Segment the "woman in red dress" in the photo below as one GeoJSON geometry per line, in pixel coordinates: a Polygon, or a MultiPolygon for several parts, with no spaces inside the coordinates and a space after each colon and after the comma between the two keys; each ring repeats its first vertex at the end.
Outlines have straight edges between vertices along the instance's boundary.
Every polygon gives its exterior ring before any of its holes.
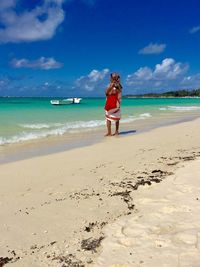
{"type": "Polygon", "coordinates": [[[107,132],[105,136],[111,136],[112,134],[111,129],[111,122],[114,121],[115,123],[115,132],[113,135],[118,135],[119,133],[119,121],[121,117],[120,102],[121,104],[121,95],[122,87],[120,83],[120,78],[119,74],[115,73],[112,73],[110,77],[110,84],[105,93],[107,98],[106,99],[106,103],[104,109],[105,107],[106,116],[107,132]]]}

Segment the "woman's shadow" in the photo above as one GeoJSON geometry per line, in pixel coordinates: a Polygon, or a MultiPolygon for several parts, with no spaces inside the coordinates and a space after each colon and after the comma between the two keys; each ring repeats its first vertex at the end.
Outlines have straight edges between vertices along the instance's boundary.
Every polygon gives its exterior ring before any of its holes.
{"type": "Polygon", "coordinates": [[[136,133],[136,130],[131,130],[127,131],[122,131],[118,134],[121,135],[125,135],[132,134],[136,133]]]}

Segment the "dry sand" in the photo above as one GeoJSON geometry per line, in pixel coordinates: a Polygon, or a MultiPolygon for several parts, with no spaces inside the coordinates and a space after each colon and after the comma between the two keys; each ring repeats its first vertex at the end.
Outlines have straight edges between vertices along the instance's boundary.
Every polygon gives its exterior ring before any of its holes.
{"type": "Polygon", "coordinates": [[[200,267],[200,159],[188,164],[183,168],[177,171],[176,174],[166,179],[159,185],[153,185],[148,188],[144,187],[139,189],[134,196],[134,202],[137,210],[132,216],[117,220],[116,222],[108,226],[105,231],[106,239],[102,242],[103,250],[94,267],[129,267],[133,266],[154,267],[160,267],[164,266],[171,267],[200,267]]]}
{"type": "Polygon", "coordinates": [[[0,266],[26,267],[67,266],[77,267],[88,266],[194,266],[199,261],[196,242],[200,225],[198,209],[194,210],[194,205],[198,205],[197,195],[200,184],[198,180],[198,163],[192,162],[190,167],[187,162],[197,159],[200,155],[200,119],[175,125],[159,128],[139,135],[112,137],[107,138],[101,143],[68,151],[0,165],[0,231],[1,235],[0,244],[0,266]],[[189,178],[183,174],[191,172],[195,174],[196,179],[189,178]],[[169,256],[173,258],[173,265],[168,260],[169,256]],[[190,223],[189,218],[193,221],[192,227],[188,228],[190,223]],[[188,257],[185,248],[189,248],[188,257]],[[193,259],[194,265],[188,264],[193,259]],[[185,164],[187,169],[181,169],[185,164]],[[159,254],[162,250],[163,257],[159,254]],[[179,216],[181,217],[181,226],[179,216]]]}

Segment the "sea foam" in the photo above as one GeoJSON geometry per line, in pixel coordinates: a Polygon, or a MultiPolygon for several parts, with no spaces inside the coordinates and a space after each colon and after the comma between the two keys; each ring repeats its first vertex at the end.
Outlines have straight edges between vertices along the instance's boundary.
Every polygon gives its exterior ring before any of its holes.
{"type": "MultiPolygon", "coordinates": [[[[73,134],[74,132],[89,131],[93,130],[105,125],[105,120],[92,120],[90,121],[79,121],[63,123],[41,123],[25,124],[21,124],[17,125],[20,126],[23,130],[19,133],[10,137],[0,137],[0,145],[11,144],[27,141],[39,139],[44,138],[51,136],[60,136],[66,134],[66,133],[73,134]]],[[[144,113],[137,116],[130,116],[121,120],[121,123],[129,123],[133,122],[137,120],[143,120],[151,117],[151,113],[144,113]]]]}
{"type": "Polygon", "coordinates": [[[193,111],[200,110],[200,106],[170,106],[163,108],[159,108],[159,110],[166,111],[174,111],[178,112],[193,111]]]}

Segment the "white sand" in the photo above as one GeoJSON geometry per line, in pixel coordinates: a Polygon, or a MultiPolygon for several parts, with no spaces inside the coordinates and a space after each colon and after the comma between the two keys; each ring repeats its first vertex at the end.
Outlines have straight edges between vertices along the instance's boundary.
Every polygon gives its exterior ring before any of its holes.
{"type": "Polygon", "coordinates": [[[137,210],[132,216],[121,219],[110,225],[106,229],[106,238],[103,242],[103,251],[94,266],[99,267],[106,267],[110,266],[115,267],[141,266],[148,267],[159,267],[163,266],[170,267],[200,267],[200,159],[196,161],[188,164],[183,168],[177,171],[175,175],[168,178],[160,184],[157,184],[150,187],[141,187],[135,195],[134,200],[137,210]]]}
{"type": "MultiPolygon", "coordinates": [[[[187,258],[195,260],[197,254],[192,241],[199,223],[199,212],[194,215],[192,228],[184,232],[188,227],[188,221],[193,215],[189,212],[185,212],[190,206],[194,207],[193,202],[187,200],[188,194],[194,194],[189,190],[186,195],[183,190],[194,189],[194,184],[185,187],[185,177],[181,182],[181,176],[174,181],[172,177],[167,177],[167,172],[175,171],[185,165],[188,160],[193,160],[200,156],[200,120],[188,122],[161,128],[137,135],[114,138],[116,137],[107,138],[102,142],[94,145],[60,153],[48,155],[0,165],[0,259],[8,257],[11,261],[5,266],[24,267],[91,266],[97,260],[97,266],[109,266],[113,264],[124,264],[130,266],[140,266],[140,261],[144,261],[141,266],[155,266],[147,264],[148,260],[155,260],[158,264],[169,252],[171,257],[177,260],[178,250],[183,251],[187,247],[192,256],[187,258]],[[115,224],[107,228],[112,230],[113,237],[106,231],[108,237],[103,241],[104,247],[100,258],[97,257],[101,252],[101,246],[97,246],[93,249],[88,249],[83,240],[93,241],[101,239],[104,235],[105,225],[116,222],[115,224]],[[139,186],[139,191],[132,189],[142,179],[146,181],[154,178],[163,180],[162,183],[150,186],[139,186]],[[177,226],[177,233],[174,237],[173,246],[165,249],[171,236],[170,226],[177,226]],[[166,239],[157,237],[161,231],[167,231],[166,239]],[[116,256],[112,256],[118,262],[110,260],[114,247],[118,251],[116,256]],[[179,224],[181,220],[184,234],[178,234],[180,231],[179,224]],[[179,220],[180,213],[190,215],[179,220]],[[116,219],[121,218],[129,213],[120,223],[116,219]],[[134,260],[136,264],[124,261],[125,257],[127,261],[134,260]],[[191,244],[185,244],[186,239],[190,240],[191,244]],[[151,173],[156,170],[160,170],[163,172],[151,173]],[[126,226],[122,232],[121,224],[126,226]],[[163,258],[158,252],[162,250],[163,258]],[[155,236],[157,243],[152,241],[155,236]],[[119,195],[125,192],[126,196],[119,195]],[[175,206],[179,203],[179,209],[175,206]],[[119,261],[119,255],[122,261],[119,261]]],[[[182,253],[182,263],[187,264],[188,260],[182,253]]],[[[197,209],[198,202],[195,195],[193,200],[197,209]]],[[[172,266],[163,264],[158,266],[172,266]]],[[[196,170],[192,167],[192,173],[196,170]]]]}

